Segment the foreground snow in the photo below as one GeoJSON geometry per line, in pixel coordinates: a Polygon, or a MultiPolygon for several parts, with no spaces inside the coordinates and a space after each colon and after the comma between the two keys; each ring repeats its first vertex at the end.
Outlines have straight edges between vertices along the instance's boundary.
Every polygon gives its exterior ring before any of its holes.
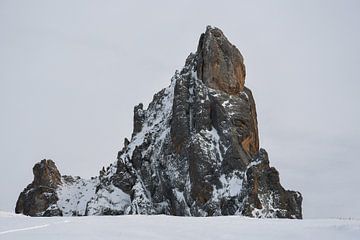
{"type": "Polygon", "coordinates": [[[258,219],[244,218],[235,216],[225,217],[210,217],[206,218],[162,216],[133,216],[71,217],[33,218],[4,212],[0,212],[0,240],[10,239],[14,240],[29,239],[45,240],[52,239],[74,239],[78,240],[103,239],[139,239],[143,240],[154,239],[235,239],[274,239],[278,240],[283,239],[360,239],[360,220],[321,219],[317,220],[292,220],[270,219],[258,219]]]}

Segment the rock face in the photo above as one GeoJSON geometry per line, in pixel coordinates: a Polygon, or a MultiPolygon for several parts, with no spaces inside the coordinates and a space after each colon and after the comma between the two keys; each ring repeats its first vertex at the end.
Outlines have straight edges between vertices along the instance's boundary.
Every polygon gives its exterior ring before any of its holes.
{"type": "Polygon", "coordinates": [[[257,121],[255,103],[251,91],[245,87],[245,68],[242,55],[236,47],[229,42],[220,29],[207,27],[206,32],[201,35],[196,54],[189,55],[182,70],[174,75],[169,86],[156,94],[145,111],[141,103],[134,108],[134,128],[131,140],[125,139],[123,149],[118,153],[117,162],[101,170],[99,176],[88,180],[66,176],[61,177],[53,162],[43,160],[34,167],[34,181],[21,193],[17,203],[16,212],[34,216],[65,215],[110,215],[133,214],[164,214],[184,216],[202,216],[241,215],[253,217],[278,218],[302,218],[301,202],[302,198],[300,192],[288,191],[281,186],[277,169],[270,167],[266,151],[259,148],[257,121]]]}
{"type": "Polygon", "coordinates": [[[56,190],[61,183],[61,176],[55,164],[52,160],[43,160],[36,164],[33,168],[34,179],[32,183],[28,185],[20,195],[16,204],[15,213],[22,213],[26,215],[35,216],[61,215],[60,211],[49,208],[59,200],[57,195],[56,190]]]}
{"type": "Polygon", "coordinates": [[[243,91],[245,82],[245,77],[246,73],[242,55],[236,47],[229,42],[220,29],[215,28],[213,29],[208,29],[205,33],[201,35],[197,51],[198,55],[196,70],[198,78],[203,80],[203,81],[208,87],[222,91],[232,95],[236,95],[243,91]]]}

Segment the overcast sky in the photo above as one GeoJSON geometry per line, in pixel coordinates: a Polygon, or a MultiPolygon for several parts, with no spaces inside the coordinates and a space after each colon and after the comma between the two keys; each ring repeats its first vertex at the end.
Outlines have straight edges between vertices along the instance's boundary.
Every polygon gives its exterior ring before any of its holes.
{"type": "Polygon", "coordinates": [[[53,159],[62,174],[79,175],[86,178],[96,175],[101,168],[116,160],[117,151],[121,149],[124,137],[130,137],[132,129],[133,106],[141,101],[147,106],[155,93],[168,85],[175,70],[182,67],[188,54],[196,50],[199,37],[208,24],[221,28],[230,41],[237,46],[244,56],[247,69],[246,85],[253,91],[257,107],[261,146],[268,151],[271,164],[279,170],[282,184],[285,188],[299,190],[303,195],[303,212],[305,218],[344,217],[360,217],[360,153],[360,106],[360,29],[360,1],[179,1],[64,1],[0,1],[0,184],[0,210],[13,211],[19,194],[32,180],[32,167],[38,161],[45,158],[53,159]]]}

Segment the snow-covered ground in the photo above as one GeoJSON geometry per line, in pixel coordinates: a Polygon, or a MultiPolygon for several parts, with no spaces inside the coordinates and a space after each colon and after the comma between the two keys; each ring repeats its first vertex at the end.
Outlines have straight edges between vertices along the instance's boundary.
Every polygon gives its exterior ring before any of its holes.
{"type": "Polygon", "coordinates": [[[278,240],[285,239],[316,239],[320,240],[339,239],[360,239],[360,220],[338,219],[298,220],[264,219],[258,219],[244,218],[236,216],[224,217],[210,217],[206,218],[194,217],[152,216],[137,215],[127,216],[66,217],[38,218],[27,217],[4,212],[0,212],[0,240],[12,239],[10,240],[32,239],[43,240],[68,239],[81,240],[104,239],[108,240],[113,239],[127,239],[125,240],[139,239],[144,240],[155,239],[159,240],[164,239],[185,239],[189,240],[194,239],[214,239],[218,240],[225,239],[268,239],[274,239],[278,240]]]}

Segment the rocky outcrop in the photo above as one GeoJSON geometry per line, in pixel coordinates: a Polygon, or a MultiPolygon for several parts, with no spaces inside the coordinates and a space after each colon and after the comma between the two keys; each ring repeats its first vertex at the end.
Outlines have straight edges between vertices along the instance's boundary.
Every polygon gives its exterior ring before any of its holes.
{"type": "Polygon", "coordinates": [[[196,54],[189,55],[182,70],[176,72],[171,81],[171,85],[156,94],[146,110],[141,103],[134,108],[134,127],[131,140],[125,139],[123,149],[118,153],[117,162],[101,170],[98,177],[86,180],[80,178],[62,177],[43,168],[43,177],[34,177],[50,183],[40,183],[36,180],[26,188],[19,198],[16,211],[33,216],[44,215],[108,215],[131,214],[166,214],[184,216],[202,216],[241,215],[253,217],[302,218],[301,206],[302,198],[300,193],[286,190],[280,184],[279,174],[276,169],[270,166],[266,151],[259,148],[259,143],[255,102],[252,93],[245,85],[245,69],[243,57],[237,48],[229,42],[220,29],[208,27],[205,33],[201,35],[196,54]],[[51,186],[51,192],[40,192],[30,196],[41,186],[51,186]],[[49,195],[53,197],[48,201],[37,201],[49,195]]]}
{"type": "Polygon", "coordinates": [[[196,68],[197,76],[200,79],[209,87],[215,89],[234,95],[238,94],[244,90],[245,78],[246,75],[245,66],[243,62],[243,57],[237,48],[229,42],[220,29],[216,28],[207,28],[207,31],[201,35],[197,51],[197,56],[198,60],[196,68]]]}
{"type": "Polygon", "coordinates": [[[260,149],[256,162],[249,166],[246,172],[244,188],[248,190],[247,197],[243,203],[244,212],[242,213],[246,216],[253,216],[257,217],[262,216],[269,216],[279,218],[301,218],[302,216],[301,208],[302,198],[299,192],[285,190],[280,184],[279,173],[274,167],[270,167],[267,153],[264,149],[260,149]]]}
{"type": "Polygon", "coordinates": [[[52,160],[46,160],[44,159],[33,167],[34,178],[32,183],[28,185],[20,195],[16,204],[15,213],[22,213],[26,215],[35,216],[40,216],[61,215],[61,212],[53,209],[49,207],[56,203],[59,200],[57,195],[56,190],[61,183],[61,176],[55,164],[52,160]]]}

